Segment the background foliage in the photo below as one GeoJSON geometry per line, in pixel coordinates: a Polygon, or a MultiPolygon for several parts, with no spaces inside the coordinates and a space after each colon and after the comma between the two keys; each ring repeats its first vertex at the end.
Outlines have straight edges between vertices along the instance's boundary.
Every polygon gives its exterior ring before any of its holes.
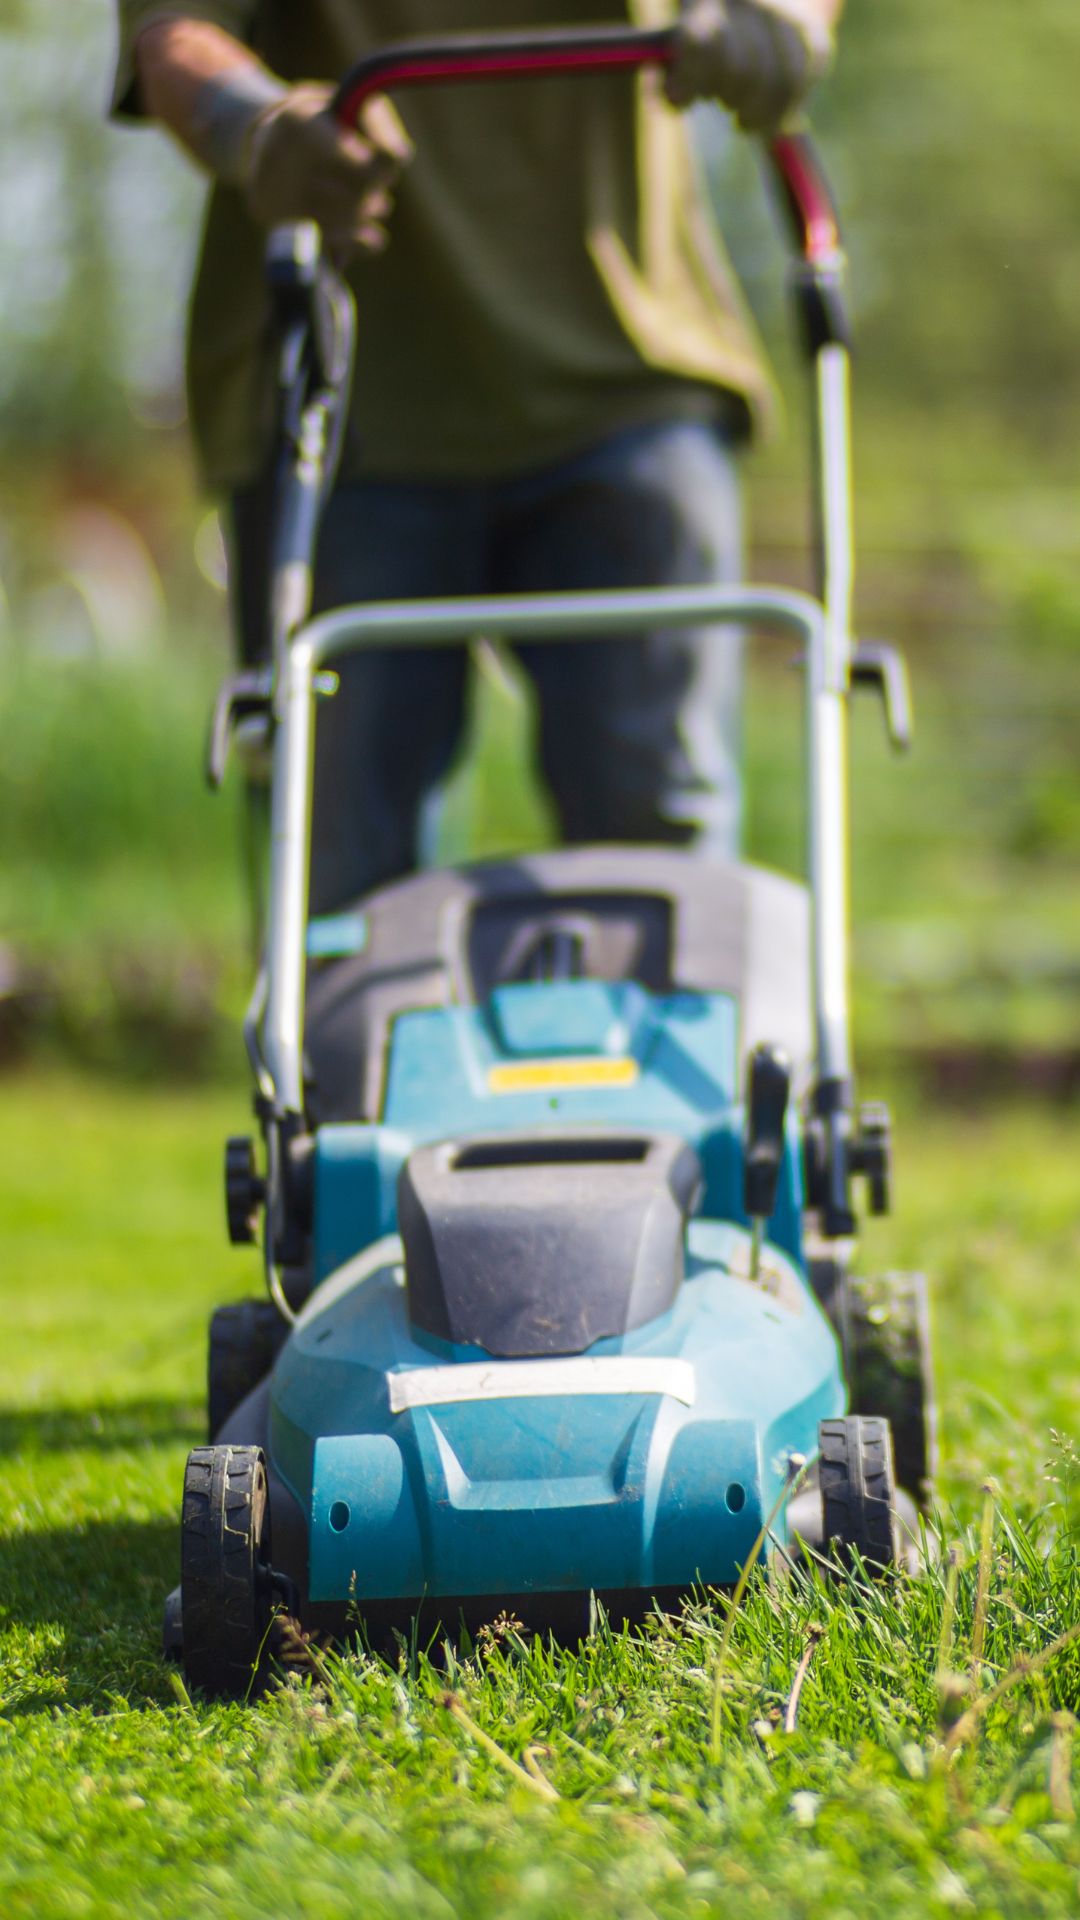
{"type": "MultiPolygon", "coordinates": [[[[868,1043],[1016,1043],[1068,1052],[1075,1047],[1080,910],[1071,880],[1080,851],[1080,798],[1072,716],[1080,691],[1080,517],[1077,491],[1080,145],[1073,128],[1080,14],[1071,0],[983,0],[976,19],[957,0],[850,0],[838,65],[813,113],[844,206],[859,326],[856,443],[863,630],[893,632],[912,653],[922,728],[912,769],[888,768],[868,714],[860,722],[856,873],[861,1018],[868,1043]]],[[[0,32],[10,105],[0,136],[0,664],[0,937],[8,941],[6,1046],[57,1020],[64,1044],[102,1029],[108,1010],[180,1008],[209,1034],[244,965],[245,915],[235,887],[236,807],[202,800],[195,784],[204,702],[226,654],[220,536],[190,483],[180,371],[183,295],[196,241],[200,184],[162,136],[105,124],[111,50],[109,0],[58,11],[48,0],[7,0],[0,32]]],[[[788,350],[781,260],[751,153],[704,114],[698,128],[719,211],[791,394],[790,433],[750,463],[750,503],[757,576],[806,577],[802,386],[788,350]]],[[[529,843],[546,830],[542,806],[517,765],[529,718],[481,681],[475,727],[486,749],[455,784],[443,846],[529,843]]],[[[794,721],[774,662],[751,707],[751,846],[767,857],[799,855],[794,721]]]]}

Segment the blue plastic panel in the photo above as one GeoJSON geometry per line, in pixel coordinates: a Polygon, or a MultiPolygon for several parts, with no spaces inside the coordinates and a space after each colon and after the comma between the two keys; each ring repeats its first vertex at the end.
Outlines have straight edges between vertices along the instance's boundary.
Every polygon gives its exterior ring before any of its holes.
{"type": "Polygon", "coordinates": [[[641,1058],[653,1037],[658,1018],[651,997],[644,989],[634,983],[581,982],[516,984],[495,988],[483,1011],[497,1048],[503,1055],[544,1057],[566,1055],[634,1055],[641,1058]]]}
{"type": "Polygon", "coordinates": [[[643,1126],[689,1134],[699,1132],[706,1117],[724,1111],[737,1096],[736,1009],[729,997],[684,995],[652,999],[638,989],[587,982],[503,990],[495,999],[501,1012],[498,1021],[486,1009],[458,1008],[421,1011],[400,1016],[394,1026],[383,1122],[423,1139],[436,1139],[480,1131],[525,1128],[541,1124],[643,1126]],[[520,1066],[526,1034],[532,1055],[538,1062],[569,1053],[610,1060],[620,1054],[635,1061],[639,1077],[634,1085],[619,1089],[603,1084],[556,1090],[493,1091],[492,1072],[509,1063],[520,1066]],[[513,1049],[500,1042],[509,1020],[513,1049]]]}
{"type": "Polygon", "coordinates": [[[367,918],[361,911],[352,911],[313,917],[308,923],[306,935],[306,950],[308,958],[315,961],[355,956],[363,951],[367,941],[367,918]]]}
{"type": "Polygon", "coordinates": [[[732,1581],[780,1485],[791,1453],[815,1454],[817,1421],[842,1411],[845,1403],[835,1339],[793,1267],[774,1255],[771,1267],[782,1283],[775,1295],[747,1280],[748,1236],[737,1230],[702,1222],[690,1228],[687,1280],[671,1313],[628,1336],[596,1343],[591,1355],[680,1356],[692,1365],[696,1388],[693,1406],[664,1393],[562,1394],[551,1398],[486,1399],[390,1411],[389,1376],[411,1369],[482,1358],[477,1351],[421,1339],[408,1327],[403,1290],[388,1270],[357,1285],[341,1275],[311,1306],[277,1363],[272,1400],[271,1448],[276,1466],[310,1513],[310,1593],[313,1600],[414,1598],[423,1592],[460,1594],[732,1581]]]}
{"type": "MultiPolygon", "coordinates": [[[[318,1281],[396,1224],[396,1180],[403,1160],[414,1145],[480,1132],[575,1125],[671,1131],[695,1143],[706,1180],[702,1211],[709,1217],[742,1221],[742,1112],[735,1099],[739,1075],[736,1007],[728,997],[682,994],[655,999],[633,984],[574,983],[499,988],[485,1009],[428,1010],[400,1016],[394,1026],[383,1125],[324,1126],[316,1136],[315,1274],[318,1281]],[[570,1059],[629,1069],[620,1083],[495,1088],[500,1070],[518,1074],[529,1061],[555,1066],[570,1059]]],[[[791,1115],[788,1151],[770,1234],[793,1258],[800,1258],[803,1197],[797,1116],[791,1115]]]]}

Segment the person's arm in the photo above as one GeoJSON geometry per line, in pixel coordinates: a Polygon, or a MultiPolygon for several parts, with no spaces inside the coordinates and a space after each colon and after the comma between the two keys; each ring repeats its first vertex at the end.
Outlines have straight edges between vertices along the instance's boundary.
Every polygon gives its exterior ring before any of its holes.
{"type": "Polygon", "coordinates": [[[678,107],[702,98],[715,98],[732,110],[744,132],[774,132],[825,70],[832,55],[834,31],[844,0],[687,0],[678,24],[675,58],[666,76],[668,97],[678,107]]]}
{"type": "Polygon", "coordinates": [[[412,150],[398,118],[387,100],[372,100],[365,114],[363,133],[339,127],[329,110],[334,90],[330,85],[311,83],[288,86],[272,74],[246,46],[213,22],[180,15],[152,18],[135,41],[135,71],[140,103],[145,111],[170,129],[185,147],[216,179],[240,189],[253,216],[265,226],[303,220],[317,221],[331,250],[380,249],[386,242],[385,220],[391,208],[390,187],[412,150]]]}

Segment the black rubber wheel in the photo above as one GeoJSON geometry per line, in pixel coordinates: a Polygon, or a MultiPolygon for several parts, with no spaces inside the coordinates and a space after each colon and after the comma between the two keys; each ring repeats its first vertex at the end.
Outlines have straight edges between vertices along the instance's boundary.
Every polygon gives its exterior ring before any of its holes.
{"type": "Polygon", "coordinates": [[[289,1330],[270,1298],[255,1298],[218,1308],[210,1318],[207,1379],[208,1395],[208,1436],[214,1442],[227,1418],[270,1371],[289,1330]]]}
{"type": "Polygon", "coordinates": [[[839,1328],[853,1412],[888,1419],[892,1430],[896,1479],[924,1511],[928,1507],[936,1468],[936,1420],[926,1279],[922,1273],[890,1272],[877,1276],[843,1274],[838,1296],[839,1328]]]}
{"type": "Polygon", "coordinates": [[[266,1676],[273,1598],[270,1581],[270,1508],[265,1457],[259,1448],[224,1445],[196,1448],[189,1454],[184,1479],[181,1540],[181,1611],[184,1672],[190,1685],[212,1696],[234,1698],[256,1691],[266,1676]]]}
{"type": "Polygon", "coordinates": [[[844,1418],[822,1421],[819,1425],[819,1474],[823,1522],[822,1537],[825,1550],[835,1549],[848,1561],[856,1552],[869,1569],[879,1573],[900,1565],[901,1559],[896,1507],[896,1488],[890,1427],[886,1420],[851,1414],[844,1418]]]}

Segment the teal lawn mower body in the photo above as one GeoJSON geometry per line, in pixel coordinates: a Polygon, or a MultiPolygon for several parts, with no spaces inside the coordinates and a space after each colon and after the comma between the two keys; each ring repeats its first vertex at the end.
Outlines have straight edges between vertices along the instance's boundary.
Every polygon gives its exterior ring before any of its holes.
{"type": "Polygon", "coordinates": [[[689,1227],[685,1279],[677,1306],[653,1325],[591,1343],[587,1359],[543,1362],[541,1375],[520,1359],[495,1364],[479,1346],[423,1342],[411,1328],[402,1289],[390,1271],[315,1303],[279,1361],[269,1438],[274,1465],[310,1513],[308,1595],[315,1604],[378,1601],[478,1597],[501,1611],[506,1595],[659,1592],[733,1583],[789,1473],[791,1458],[816,1453],[818,1421],[846,1409],[832,1330],[798,1299],[791,1273],[786,1309],[746,1284],[746,1237],[703,1221],[689,1227]],[[349,1432],[327,1434],[326,1392],[348,1397],[349,1432]]]}
{"type": "MultiPolygon", "coordinates": [[[[738,1090],[738,1005],[727,994],[651,994],[637,983],[585,980],[497,986],[483,1005],[411,1011],[392,1021],[382,1118],[375,1125],[323,1124],[314,1137],[312,1241],[315,1287],[275,1368],[269,1424],[270,1459],[309,1518],[308,1598],[315,1604],[514,1594],[654,1591],[734,1580],[795,1459],[816,1453],[818,1421],[846,1410],[837,1341],[805,1278],[801,1139],[793,1120],[782,1139],[768,1246],[756,1281],[743,1193],[744,1121],[738,1090]],[[419,1201],[410,1174],[423,1147],[453,1143],[419,1201]],[[456,1237],[463,1243],[471,1301],[447,1303],[456,1237]],[[366,1250],[403,1231],[403,1245],[373,1267],[366,1250]],[[673,1193],[668,1143],[681,1150],[683,1187],[673,1193]],[[413,1298],[415,1264],[429,1270],[431,1297],[413,1298]],[[582,1301],[615,1260],[595,1314],[582,1301]],[[630,1288],[645,1281],[646,1296],[635,1311],[630,1288]]],[[[593,870],[630,867],[622,852],[586,860],[593,870]]]]}
{"type": "MultiPolygon", "coordinates": [[[[167,1610],[167,1637],[195,1686],[242,1693],[266,1655],[275,1608],[316,1629],[487,1619],[500,1612],[584,1628],[594,1596],[627,1618],[697,1587],[731,1586],[752,1554],[811,1536],[889,1564],[898,1552],[889,1416],[907,1422],[901,1477],[918,1493],[928,1473],[924,1320],[909,1314],[887,1354],[874,1328],[890,1327],[890,1304],[862,1317],[845,1260],[854,1235],[853,1180],[866,1177],[875,1210],[888,1203],[888,1129],[883,1110],[854,1106],[847,1017],[846,709],[854,685],[879,687],[895,740],[907,737],[906,682],[897,656],[852,639],[846,341],[835,218],[806,141],[782,140],[771,151],[800,245],[797,287],[818,404],[822,595],[715,587],[353,607],[311,620],[311,563],[351,371],[352,306],[307,229],[274,236],[270,275],[283,342],[273,663],[226,683],[212,732],[215,779],[234,736],[272,746],[272,830],[266,951],[246,1025],[262,1142],[230,1141],[226,1177],[230,1236],[241,1245],[261,1238],[269,1299],[219,1309],[210,1332],[211,1445],[193,1450],[185,1476],[181,1586],[167,1610]],[[307,888],[315,698],[333,691],[332,663],[361,646],[463,644],[478,632],[551,643],[689,623],[774,631],[800,648],[807,710],[808,882],[659,847],[576,848],[402,879],[332,920],[309,921],[307,888]],[[876,1343],[873,1400],[854,1327],[876,1343]]],[[[445,79],[663,63],[671,36],[609,28],[390,50],[350,75],[339,105],[350,116],[372,89],[445,79]]]]}

